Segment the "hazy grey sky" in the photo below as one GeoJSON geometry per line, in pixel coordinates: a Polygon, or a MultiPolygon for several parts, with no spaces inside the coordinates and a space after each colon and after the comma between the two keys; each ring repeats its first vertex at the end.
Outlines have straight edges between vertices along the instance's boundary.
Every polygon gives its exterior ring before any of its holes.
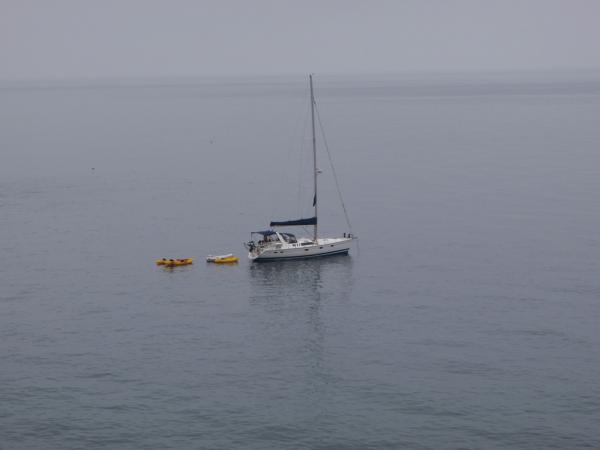
{"type": "Polygon", "coordinates": [[[320,72],[463,71],[560,68],[600,68],[600,0],[293,0],[0,0],[0,79],[87,77],[143,77],[236,74],[270,74],[320,72]]]}

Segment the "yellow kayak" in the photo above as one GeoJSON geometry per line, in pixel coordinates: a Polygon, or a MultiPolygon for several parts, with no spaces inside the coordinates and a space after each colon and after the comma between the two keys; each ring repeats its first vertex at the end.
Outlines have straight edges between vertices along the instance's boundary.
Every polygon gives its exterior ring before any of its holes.
{"type": "Polygon", "coordinates": [[[156,260],[156,265],[170,267],[182,266],[189,265],[193,264],[193,258],[177,259],[170,259],[162,258],[164,259],[156,260]]]}
{"type": "Polygon", "coordinates": [[[230,253],[229,254],[215,255],[209,255],[206,259],[207,262],[220,264],[237,263],[240,259],[230,253]]]}
{"type": "Polygon", "coordinates": [[[226,264],[237,263],[239,260],[239,258],[232,256],[233,257],[219,258],[218,258],[211,262],[213,262],[217,264],[226,264]]]}

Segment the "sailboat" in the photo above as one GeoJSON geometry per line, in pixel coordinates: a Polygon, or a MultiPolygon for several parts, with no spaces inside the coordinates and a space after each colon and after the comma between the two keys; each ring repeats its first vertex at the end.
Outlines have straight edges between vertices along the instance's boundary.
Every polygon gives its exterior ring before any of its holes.
{"type": "Polygon", "coordinates": [[[269,230],[252,232],[250,241],[244,244],[248,251],[248,258],[252,261],[275,261],[312,258],[344,254],[348,254],[353,240],[357,238],[351,232],[345,233],[340,237],[320,237],[318,233],[317,182],[317,177],[320,172],[317,168],[317,147],[315,129],[315,102],[312,75],[309,75],[312,133],[313,171],[314,191],[313,203],[314,211],[314,217],[283,221],[271,221],[269,230]],[[283,227],[296,227],[313,226],[313,237],[303,237],[297,238],[294,234],[273,229],[283,227]]]}

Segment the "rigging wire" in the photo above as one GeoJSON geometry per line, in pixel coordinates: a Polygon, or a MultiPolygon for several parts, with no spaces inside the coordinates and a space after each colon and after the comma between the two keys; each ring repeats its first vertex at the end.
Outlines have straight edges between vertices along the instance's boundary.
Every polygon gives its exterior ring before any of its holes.
{"type": "Polygon", "coordinates": [[[320,130],[323,141],[324,146],[326,150],[336,187],[339,198],[343,209],[344,214],[350,233],[354,234],[353,232],[349,217],[342,194],[339,184],[336,172],[334,167],[332,158],[331,154],[324,131],[319,112],[315,101],[315,107],[316,115],[320,130]]]}

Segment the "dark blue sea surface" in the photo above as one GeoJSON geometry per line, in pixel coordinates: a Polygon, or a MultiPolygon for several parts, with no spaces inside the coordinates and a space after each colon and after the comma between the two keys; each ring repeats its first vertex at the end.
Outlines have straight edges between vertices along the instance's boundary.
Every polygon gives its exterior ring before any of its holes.
{"type": "MultiPolygon", "coordinates": [[[[347,257],[259,264],[248,263],[242,244],[252,231],[267,228],[269,221],[305,217],[312,209],[307,84],[304,78],[48,83],[0,86],[0,377],[0,448],[5,449],[543,449],[600,449],[600,75],[502,74],[491,77],[315,77],[319,110],[358,244],[347,257]],[[169,270],[154,266],[155,258],[197,257],[195,265],[169,270]],[[230,252],[242,257],[238,266],[205,265],[205,255],[230,252]]],[[[319,224],[324,236],[348,232],[325,152],[320,152],[319,224]]]]}

